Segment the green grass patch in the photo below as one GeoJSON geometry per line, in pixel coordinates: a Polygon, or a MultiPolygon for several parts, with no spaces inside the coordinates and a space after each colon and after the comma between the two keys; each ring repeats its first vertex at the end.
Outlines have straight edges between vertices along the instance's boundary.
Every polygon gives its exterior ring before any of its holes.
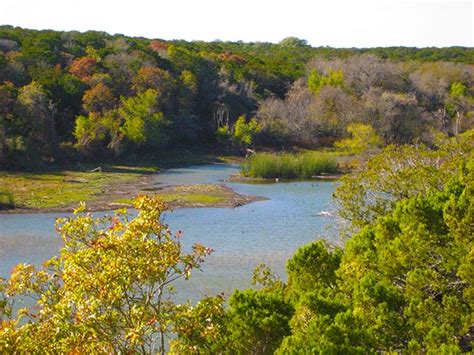
{"type": "Polygon", "coordinates": [[[215,196],[203,194],[195,193],[180,194],[176,194],[170,193],[172,194],[164,194],[160,195],[165,202],[173,202],[194,203],[198,203],[208,205],[218,203],[224,201],[226,197],[219,196],[215,196]]]}
{"type": "Polygon", "coordinates": [[[327,174],[334,174],[339,172],[339,167],[335,153],[329,152],[308,151],[300,153],[284,153],[280,154],[268,153],[257,153],[249,157],[242,165],[242,174],[247,177],[260,178],[305,179],[309,179],[316,175],[327,174]]]}
{"type": "MultiPolygon", "coordinates": [[[[162,157],[142,159],[138,157],[109,164],[103,163],[66,165],[46,167],[32,171],[0,171],[0,210],[25,209],[40,210],[72,208],[82,201],[99,204],[112,202],[124,204],[133,204],[129,195],[135,195],[140,188],[129,188],[137,181],[145,175],[156,173],[159,169],[184,165],[226,161],[226,159],[219,159],[208,153],[178,151],[162,157]],[[116,189],[122,192],[124,201],[114,200],[120,196],[114,195],[116,189]],[[92,171],[100,166],[102,171],[92,171]]],[[[201,186],[202,191],[198,191],[184,192],[184,191],[167,194],[163,191],[165,199],[169,201],[181,200],[183,204],[201,204],[210,205],[225,202],[229,197],[225,195],[225,191],[208,191],[201,186]]],[[[155,191],[142,190],[143,193],[154,193],[155,191]]],[[[233,157],[227,157],[230,161],[233,157]]]]}
{"type": "Polygon", "coordinates": [[[164,202],[174,202],[186,204],[196,204],[211,205],[223,202],[233,195],[232,191],[229,190],[220,185],[208,184],[203,185],[185,185],[174,187],[172,190],[157,194],[163,198],[164,202]]]}
{"type": "MultiPolygon", "coordinates": [[[[220,185],[208,184],[204,185],[183,185],[170,188],[155,193],[162,198],[164,202],[179,206],[188,206],[199,205],[212,206],[218,204],[224,203],[233,196],[233,192],[220,185]]],[[[120,198],[113,201],[115,203],[133,206],[133,198],[120,198]]]]}
{"type": "Polygon", "coordinates": [[[36,209],[59,208],[79,203],[81,201],[92,201],[99,195],[103,193],[104,189],[112,184],[131,182],[138,178],[142,173],[142,167],[139,174],[136,169],[129,169],[125,167],[117,167],[104,168],[101,172],[96,172],[64,170],[41,172],[0,172],[0,185],[8,190],[13,199],[15,208],[36,209]]]}

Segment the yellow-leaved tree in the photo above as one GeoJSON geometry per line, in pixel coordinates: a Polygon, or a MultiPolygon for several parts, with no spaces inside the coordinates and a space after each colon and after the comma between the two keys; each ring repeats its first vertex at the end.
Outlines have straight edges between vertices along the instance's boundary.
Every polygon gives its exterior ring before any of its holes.
{"type": "Polygon", "coordinates": [[[32,265],[20,264],[14,269],[9,280],[0,287],[0,292],[4,289],[5,296],[0,303],[0,353],[70,353],[165,353],[166,336],[174,332],[175,323],[187,309],[186,305],[176,305],[171,298],[173,282],[180,278],[189,279],[192,270],[199,267],[211,250],[199,244],[194,244],[191,253],[184,253],[181,247],[180,234],[172,234],[166,225],[161,223],[160,217],[166,206],[156,197],[140,196],[134,203],[139,215],[133,218],[124,211],[98,219],[83,211],[85,206],[77,210],[74,217],[58,220],[57,229],[64,243],[59,256],[51,259],[39,270],[32,265]],[[22,308],[14,307],[14,313],[9,315],[9,300],[19,301],[23,297],[32,298],[31,307],[22,308]]]}
{"type": "Polygon", "coordinates": [[[382,146],[383,142],[380,137],[372,126],[368,124],[356,123],[348,125],[347,130],[350,133],[352,137],[347,139],[344,139],[335,143],[335,147],[342,149],[346,149],[355,154],[362,153],[372,149],[378,148],[382,146]]]}

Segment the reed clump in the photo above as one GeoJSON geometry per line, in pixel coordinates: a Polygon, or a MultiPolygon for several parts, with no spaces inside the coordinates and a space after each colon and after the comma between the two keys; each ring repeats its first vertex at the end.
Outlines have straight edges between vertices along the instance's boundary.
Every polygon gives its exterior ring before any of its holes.
{"type": "Polygon", "coordinates": [[[256,153],[246,159],[242,166],[242,175],[249,177],[271,179],[277,178],[286,179],[309,179],[315,176],[323,174],[334,174],[339,171],[339,167],[333,153],[327,152],[322,152],[309,151],[300,153],[256,153]]]}

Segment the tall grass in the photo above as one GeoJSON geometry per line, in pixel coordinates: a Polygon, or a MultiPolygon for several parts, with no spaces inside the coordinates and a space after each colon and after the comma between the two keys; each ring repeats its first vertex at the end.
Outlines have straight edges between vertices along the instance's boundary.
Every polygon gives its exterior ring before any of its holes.
{"type": "Polygon", "coordinates": [[[338,164],[332,153],[308,151],[308,152],[293,154],[287,153],[283,154],[261,153],[257,153],[249,157],[242,165],[242,174],[249,177],[270,178],[295,179],[308,179],[316,175],[325,174],[329,174],[338,172],[338,164]]]}

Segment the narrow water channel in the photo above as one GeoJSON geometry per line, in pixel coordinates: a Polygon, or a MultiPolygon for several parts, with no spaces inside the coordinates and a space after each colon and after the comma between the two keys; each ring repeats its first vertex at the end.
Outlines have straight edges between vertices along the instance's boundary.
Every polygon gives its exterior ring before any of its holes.
{"type": "MultiPolygon", "coordinates": [[[[254,184],[228,183],[236,192],[266,197],[270,200],[256,202],[236,208],[192,208],[178,209],[164,215],[164,222],[168,224],[173,231],[180,230],[184,231],[183,243],[185,248],[189,248],[193,243],[197,242],[216,250],[207,260],[202,270],[194,273],[190,281],[179,283],[177,297],[181,300],[191,299],[195,300],[207,295],[212,295],[223,292],[228,295],[236,288],[245,288],[250,286],[253,269],[262,262],[267,263],[277,273],[285,277],[284,265],[287,259],[302,245],[324,237],[337,244],[338,240],[333,239],[336,220],[332,213],[334,207],[332,199],[335,184],[331,182],[281,182],[272,184],[254,184]]],[[[39,265],[45,260],[56,254],[60,247],[60,239],[54,232],[55,217],[68,215],[55,213],[41,213],[37,214],[0,214],[0,277],[7,277],[11,269],[19,262],[33,263],[39,265]]],[[[156,176],[156,186],[179,184],[197,184],[222,182],[230,175],[238,172],[238,166],[229,164],[211,164],[172,169],[156,176]]]]}

